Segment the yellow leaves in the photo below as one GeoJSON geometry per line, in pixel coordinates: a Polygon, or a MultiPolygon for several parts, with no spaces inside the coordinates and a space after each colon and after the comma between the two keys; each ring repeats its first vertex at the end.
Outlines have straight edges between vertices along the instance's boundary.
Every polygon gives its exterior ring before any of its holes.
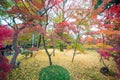
{"type": "Polygon", "coordinates": [[[96,46],[96,48],[102,48],[100,49],[105,48],[112,48],[112,46],[103,44],[104,43],[97,43],[96,46]]]}
{"type": "MultiPolygon", "coordinates": [[[[35,0],[31,1],[25,0],[24,1],[20,1],[16,3],[20,10],[21,14],[22,14],[26,17],[28,18],[33,16],[37,15],[39,15],[37,13],[38,9],[39,11],[44,8],[44,1],[42,0],[35,0]]],[[[40,15],[41,17],[41,14],[39,14],[40,15]]],[[[43,12],[43,11],[42,10],[42,12],[43,12]]]]}
{"type": "Polygon", "coordinates": [[[31,39],[32,36],[32,32],[27,32],[27,29],[26,29],[22,32],[20,32],[19,36],[19,40],[22,41],[26,42],[30,39],[31,39]]]}
{"type": "Polygon", "coordinates": [[[94,49],[101,48],[101,49],[106,48],[112,48],[112,46],[103,44],[104,43],[98,43],[96,44],[84,44],[84,47],[89,49],[94,48],[94,49]]]}
{"type": "Polygon", "coordinates": [[[53,20],[55,23],[59,23],[63,21],[64,19],[63,15],[65,14],[60,13],[56,16],[58,17],[54,17],[53,20]]]}
{"type": "Polygon", "coordinates": [[[74,47],[72,45],[68,45],[67,48],[68,49],[72,49],[74,47]]]}
{"type": "Polygon", "coordinates": [[[77,51],[81,52],[79,53],[84,53],[86,51],[81,47],[78,48],[77,46],[77,51]]]}
{"type": "Polygon", "coordinates": [[[78,51],[82,53],[84,53],[85,49],[84,51],[84,48],[82,44],[77,44],[76,49],[78,51]]]}
{"type": "Polygon", "coordinates": [[[88,44],[84,44],[84,47],[87,48],[90,46],[88,44]]]}
{"type": "Polygon", "coordinates": [[[60,17],[56,17],[52,20],[56,23],[62,22],[62,19],[58,18],[60,17]]]}
{"type": "Polygon", "coordinates": [[[22,1],[17,4],[21,10],[22,11],[26,12],[27,14],[34,14],[34,12],[32,11],[33,10],[32,8],[34,8],[35,11],[35,8],[34,7],[31,7],[31,5],[28,2],[25,1],[22,1]],[[31,9],[32,9],[32,10],[31,9]]]}
{"type": "Polygon", "coordinates": [[[84,47],[88,49],[97,48],[96,45],[92,44],[84,44],[84,47]]]}
{"type": "Polygon", "coordinates": [[[112,48],[112,46],[108,45],[106,45],[106,48],[112,48]]]}
{"type": "Polygon", "coordinates": [[[4,45],[8,45],[12,44],[12,40],[4,40],[3,43],[4,45]]]}
{"type": "Polygon", "coordinates": [[[102,43],[98,43],[97,42],[96,47],[100,48],[104,48],[106,46],[102,43]]]}

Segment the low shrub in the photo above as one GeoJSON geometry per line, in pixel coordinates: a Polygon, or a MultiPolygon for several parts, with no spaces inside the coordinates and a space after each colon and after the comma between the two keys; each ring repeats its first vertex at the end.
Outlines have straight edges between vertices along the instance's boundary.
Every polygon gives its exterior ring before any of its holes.
{"type": "Polygon", "coordinates": [[[70,80],[69,72],[64,68],[60,66],[56,65],[50,65],[52,66],[48,66],[42,69],[39,74],[39,80],[70,80]]]}

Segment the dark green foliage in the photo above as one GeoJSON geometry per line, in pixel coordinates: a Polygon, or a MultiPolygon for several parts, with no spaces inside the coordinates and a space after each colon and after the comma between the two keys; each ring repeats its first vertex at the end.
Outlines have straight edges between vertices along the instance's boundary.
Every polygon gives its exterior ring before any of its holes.
{"type": "Polygon", "coordinates": [[[96,8],[100,7],[98,6],[102,4],[102,0],[97,0],[97,4],[95,5],[94,9],[98,9],[96,8]]]}
{"type": "Polygon", "coordinates": [[[7,14],[6,10],[10,9],[13,4],[11,0],[0,0],[0,15],[3,16],[7,15],[7,14]]]}
{"type": "MultiPolygon", "coordinates": [[[[107,9],[108,8],[113,4],[114,4],[118,5],[120,2],[120,0],[110,0],[112,1],[108,3],[105,7],[107,9]]],[[[94,9],[96,9],[102,4],[103,0],[97,0],[97,4],[95,5],[94,9]]]]}
{"type": "Polygon", "coordinates": [[[64,68],[60,66],[56,65],[50,65],[52,66],[48,66],[42,69],[39,74],[39,80],[70,80],[69,72],[64,68]]]}
{"type": "Polygon", "coordinates": [[[60,51],[63,52],[64,51],[64,47],[63,44],[58,45],[60,46],[60,51]]]}
{"type": "Polygon", "coordinates": [[[117,6],[120,2],[120,0],[112,0],[111,2],[116,4],[117,6]]]}
{"type": "Polygon", "coordinates": [[[110,7],[113,3],[108,3],[105,8],[106,8],[106,9],[110,7]]]}

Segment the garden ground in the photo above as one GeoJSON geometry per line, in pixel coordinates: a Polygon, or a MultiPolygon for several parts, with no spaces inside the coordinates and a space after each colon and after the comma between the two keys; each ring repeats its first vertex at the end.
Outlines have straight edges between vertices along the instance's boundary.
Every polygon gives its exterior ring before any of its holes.
{"type": "MultiPolygon", "coordinates": [[[[56,50],[56,55],[54,56],[52,56],[52,60],[54,65],[59,65],[64,67],[69,71],[71,78],[71,80],[118,80],[114,77],[106,76],[101,74],[100,72],[100,68],[104,66],[103,65],[100,61],[100,57],[98,53],[97,52],[93,50],[88,50],[84,52],[86,53],[80,53],[75,56],[75,59],[73,63],[71,62],[72,58],[73,50],[64,50],[64,52],[60,52],[59,50],[56,50]]],[[[8,80],[38,80],[39,74],[39,72],[41,69],[42,68],[49,65],[48,58],[44,50],[40,50],[36,52],[35,51],[36,55],[32,55],[34,56],[32,58],[28,58],[26,59],[23,55],[19,55],[17,59],[17,61],[21,61],[20,68],[17,68],[13,70],[12,71],[8,77],[8,80]]],[[[110,70],[117,71],[116,67],[115,66],[114,62],[110,61],[104,60],[106,64],[109,68],[110,70]]],[[[49,48],[49,52],[52,52],[51,48],[50,50],[49,48]]],[[[10,59],[11,59],[11,57],[7,57],[10,59]]]]}

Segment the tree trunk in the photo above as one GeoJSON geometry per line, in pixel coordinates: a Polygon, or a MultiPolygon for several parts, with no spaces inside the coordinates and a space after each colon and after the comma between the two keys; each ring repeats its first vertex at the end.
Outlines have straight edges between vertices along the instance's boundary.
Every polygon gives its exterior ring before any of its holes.
{"type": "Polygon", "coordinates": [[[32,37],[32,47],[34,47],[35,39],[34,41],[35,36],[33,32],[32,37]]]}
{"type": "Polygon", "coordinates": [[[49,59],[49,64],[52,65],[52,61],[51,56],[48,51],[46,45],[45,40],[43,35],[42,39],[43,39],[44,48],[46,52],[49,59]]]}
{"type": "Polygon", "coordinates": [[[53,46],[53,50],[50,55],[54,54],[52,55],[55,56],[55,52],[56,46],[53,46]]]}
{"type": "Polygon", "coordinates": [[[40,47],[41,39],[41,35],[39,35],[38,42],[38,49],[40,47]]]}
{"type": "Polygon", "coordinates": [[[13,48],[15,52],[12,58],[10,64],[12,65],[12,69],[15,65],[16,61],[19,51],[18,53],[17,41],[18,33],[19,32],[15,31],[13,37],[13,48]]]}
{"type": "Polygon", "coordinates": [[[76,52],[77,45],[79,38],[80,34],[79,33],[75,42],[74,53],[73,52],[72,63],[74,60],[74,56],[75,58],[76,52]]]}
{"type": "Polygon", "coordinates": [[[76,54],[77,42],[74,49],[73,57],[72,58],[72,63],[74,60],[74,58],[76,54]]]}
{"type": "Polygon", "coordinates": [[[64,50],[62,42],[60,45],[60,51],[63,52],[64,50]]]}
{"type": "Polygon", "coordinates": [[[1,55],[4,56],[4,51],[1,51],[1,55]]]}
{"type": "Polygon", "coordinates": [[[53,56],[55,56],[55,47],[54,45],[53,52],[53,56]]]}

